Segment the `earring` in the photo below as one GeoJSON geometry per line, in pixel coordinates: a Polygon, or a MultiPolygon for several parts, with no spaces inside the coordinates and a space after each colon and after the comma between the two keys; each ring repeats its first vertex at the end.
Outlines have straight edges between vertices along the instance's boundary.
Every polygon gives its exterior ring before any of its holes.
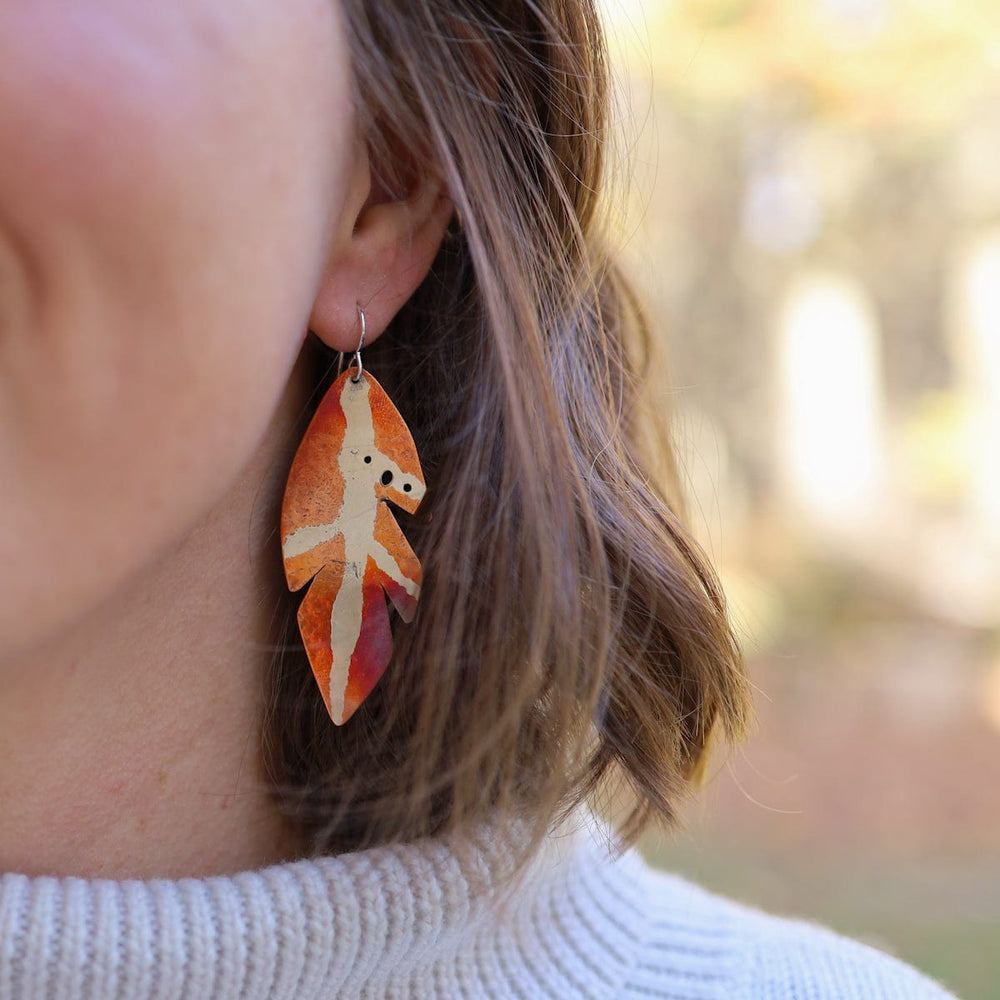
{"type": "Polygon", "coordinates": [[[414,618],[421,585],[421,566],[385,501],[412,513],[417,509],[426,488],[416,449],[408,427],[380,384],[362,367],[361,352],[365,335],[365,313],[359,304],[360,339],[351,363],[334,381],[315,412],[292,463],[282,504],[281,532],[284,567],[289,588],[295,592],[312,581],[297,614],[305,649],[333,723],[342,726],[369,694],[385,670],[393,649],[385,595],[407,623],[414,618]]]}

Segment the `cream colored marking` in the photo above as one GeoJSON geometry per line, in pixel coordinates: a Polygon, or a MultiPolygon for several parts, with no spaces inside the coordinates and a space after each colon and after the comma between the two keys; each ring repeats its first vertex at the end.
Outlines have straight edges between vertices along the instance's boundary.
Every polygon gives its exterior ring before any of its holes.
{"type": "Polygon", "coordinates": [[[290,559],[300,555],[329,541],[340,534],[335,522],[330,524],[304,526],[297,529],[287,536],[283,544],[283,554],[285,559],[290,559]]]}
{"type": "Polygon", "coordinates": [[[343,504],[335,520],[327,524],[303,526],[290,533],[283,541],[283,554],[286,559],[299,555],[342,534],[344,542],[344,576],[331,610],[331,643],[332,659],[329,696],[331,715],[338,724],[343,722],[344,704],[351,657],[360,637],[363,613],[363,574],[370,554],[379,569],[399,584],[414,598],[419,594],[420,586],[405,575],[395,559],[374,537],[378,502],[375,487],[385,469],[393,471],[394,483],[410,482],[413,496],[418,499],[423,496],[424,486],[412,476],[405,476],[399,466],[376,448],[371,408],[368,398],[369,383],[363,378],[356,384],[348,377],[342,390],[341,403],[346,419],[345,434],[338,461],[344,484],[343,504]],[[371,463],[363,462],[366,455],[373,457],[371,463]]]}
{"type": "Polygon", "coordinates": [[[389,551],[373,539],[370,552],[380,570],[401,586],[410,596],[417,597],[420,591],[420,585],[412,580],[402,572],[398,564],[389,551]]]}

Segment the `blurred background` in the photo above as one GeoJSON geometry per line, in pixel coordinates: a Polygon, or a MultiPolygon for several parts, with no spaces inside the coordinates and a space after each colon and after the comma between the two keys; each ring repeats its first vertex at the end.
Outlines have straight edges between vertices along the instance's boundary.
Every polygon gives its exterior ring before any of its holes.
{"type": "Polygon", "coordinates": [[[757,732],[741,751],[720,763],[677,836],[644,844],[652,860],[708,886],[769,910],[814,919],[887,950],[937,977],[966,1000],[1000,999],[1000,4],[995,0],[606,0],[624,128],[628,209],[617,237],[663,341],[666,364],[653,388],[673,418],[694,529],[719,567],[746,650],[756,690],[757,732]]]}

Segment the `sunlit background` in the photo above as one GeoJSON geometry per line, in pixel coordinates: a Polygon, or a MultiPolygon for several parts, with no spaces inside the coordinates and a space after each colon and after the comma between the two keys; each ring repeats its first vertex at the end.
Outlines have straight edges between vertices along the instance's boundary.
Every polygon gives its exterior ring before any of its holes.
{"type": "Polygon", "coordinates": [[[656,390],[673,413],[694,527],[719,566],[748,655],[757,694],[758,732],[717,774],[675,838],[645,845],[654,859],[704,884],[770,910],[812,918],[890,951],[939,978],[966,1000],[1000,999],[1000,3],[995,0],[606,0],[625,122],[629,209],[619,239],[663,341],[668,365],[656,390]]]}

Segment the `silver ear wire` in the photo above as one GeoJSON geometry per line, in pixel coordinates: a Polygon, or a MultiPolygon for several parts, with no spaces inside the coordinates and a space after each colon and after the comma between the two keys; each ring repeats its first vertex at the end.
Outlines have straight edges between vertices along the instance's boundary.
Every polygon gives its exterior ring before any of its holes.
{"type": "Polygon", "coordinates": [[[355,351],[353,360],[357,367],[357,374],[351,376],[351,381],[355,383],[359,382],[363,375],[363,366],[361,358],[361,350],[364,344],[366,332],[366,319],[364,310],[359,303],[357,307],[360,320],[360,337],[358,345],[355,351]]]}

